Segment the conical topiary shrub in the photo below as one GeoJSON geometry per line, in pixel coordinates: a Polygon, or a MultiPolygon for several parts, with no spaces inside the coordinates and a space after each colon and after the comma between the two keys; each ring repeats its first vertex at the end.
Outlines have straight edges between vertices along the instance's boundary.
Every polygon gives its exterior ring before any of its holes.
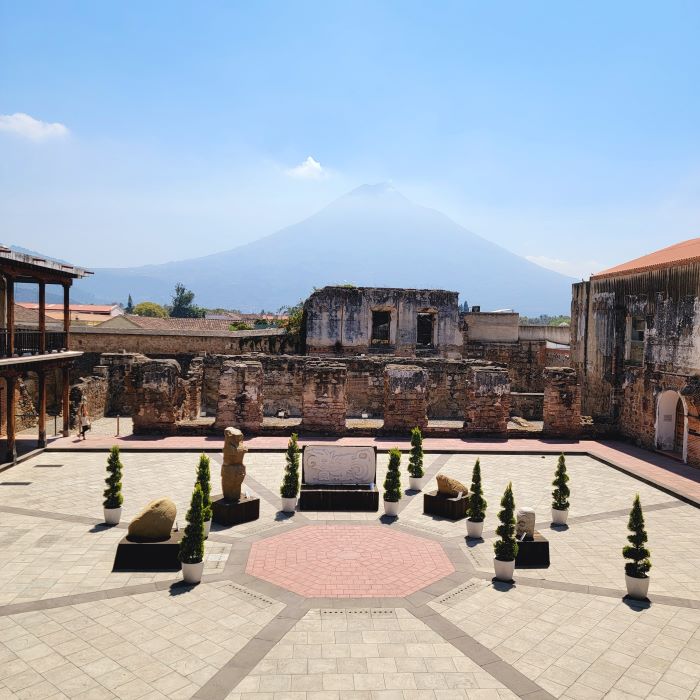
{"type": "Polygon", "coordinates": [[[570,505],[568,499],[570,494],[570,490],[567,484],[569,477],[567,473],[564,453],[559,456],[553,483],[554,489],[552,492],[552,508],[561,511],[568,510],[570,505]]]}
{"type": "Polygon", "coordinates": [[[480,460],[477,459],[473,468],[472,478],[469,498],[468,501],[468,517],[471,522],[479,523],[483,523],[486,513],[487,503],[483,496],[483,492],[481,480],[480,460]]]}
{"type": "Polygon", "coordinates": [[[200,486],[202,492],[203,510],[203,518],[204,522],[210,521],[212,517],[211,495],[210,474],[210,458],[203,452],[200,456],[197,472],[197,482],[200,486]]]}
{"type": "Polygon", "coordinates": [[[392,448],[389,453],[389,461],[388,468],[384,483],[384,502],[396,503],[402,498],[401,488],[400,473],[401,451],[397,448],[392,448]]]}
{"type": "Polygon", "coordinates": [[[635,578],[646,578],[648,573],[651,568],[650,551],[645,545],[648,539],[639,494],[637,494],[634,500],[632,509],[629,516],[628,527],[632,534],[628,535],[627,539],[630,544],[623,548],[623,557],[632,560],[625,564],[625,571],[628,576],[635,578]]]}
{"type": "Polygon", "coordinates": [[[509,483],[500,502],[501,508],[498,514],[498,518],[500,522],[496,532],[500,539],[494,543],[494,547],[496,559],[500,561],[511,561],[516,558],[518,550],[518,544],[515,538],[516,522],[514,515],[515,505],[512,489],[512,483],[509,483]]]}
{"type": "Polygon", "coordinates": [[[288,441],[288,445],[285,457],[286,462],[283,480],[280,491],[282,498],[296,498],[299,491],[299,471],[300,451],[298,445],[298,437],[296,433],[293,433],[288,441]]]}
{"type": "Polygon", "coordinates": [[[197,564],[203,562],[204,550],[203,496],[200,484],[196,483],[192,496],[190,507],[186,515],[187,525],[180,543],[179,554],[179,560],[184,564],[197,564]]]}
{"type": "Polygon", "coordinates": [[[423,461],[422,434],[419,427],[414,427],[411,432],[411,448],[408,468],[409,476],[418,479],[424,477],[423,461]]]}
{"type": "Polygon", "coordinates": [[[113,446],[110,450],[107,465],[108,477],[104,480],[107,486],[103,493],[104,500],[103,505],[105,509],[115,509],[120,508],[123,502],[123,497],[121,493],[121,482],[123,466],[120,459],[119,446],[113,446]]]}

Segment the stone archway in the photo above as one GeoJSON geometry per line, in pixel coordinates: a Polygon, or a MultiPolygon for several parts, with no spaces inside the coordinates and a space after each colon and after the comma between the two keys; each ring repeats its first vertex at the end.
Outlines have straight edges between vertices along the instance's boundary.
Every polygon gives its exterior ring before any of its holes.
{"type": "Polygon", "coordinates": [[[656,445],[658,449],[678,454],[685,462],[687,458],[687,440],[688,430],[687,407],[685,400],[677,391],[667,390],[660,393],[657,401],[656,424],[656,445]]]}

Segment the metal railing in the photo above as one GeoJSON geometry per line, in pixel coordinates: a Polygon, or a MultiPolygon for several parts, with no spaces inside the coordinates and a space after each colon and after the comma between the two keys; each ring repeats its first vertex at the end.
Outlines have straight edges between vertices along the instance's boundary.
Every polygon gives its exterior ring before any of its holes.
{"type": "MultiPolygon", "coordinates": [[[[14,355],[18,356],[27,355],[36,355],[41,354],[41,334],[38,330],[15,329],[14,336],[14,355]]],[[[53,331],[45,333],[45,352],[48,353],[61,351],[66,349],[66,334],[63,332],[56,332],[53,331]]],[[[0,328],[0,356],[5,357],[9,357],[9,331],[5,328],[0,328]]]]}

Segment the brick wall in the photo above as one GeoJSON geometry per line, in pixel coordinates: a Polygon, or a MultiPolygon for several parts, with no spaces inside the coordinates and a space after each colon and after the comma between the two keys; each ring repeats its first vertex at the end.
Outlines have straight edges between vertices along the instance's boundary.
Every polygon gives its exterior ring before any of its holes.
{"type": "Polygon", "coordinates": [[[344,434],[345,426],[347,407],[346,395],[347,369],[344,365],[338,363],[319,361],[308,361],[304,368],[303,380],[304,386],[302,396],[302,429],[329,434],[344,434]]]}
{"type": "Polygon", "coordinates": [[[581,433],[581,394],[575,369],[567,367],[551,367],[545,369],[544,375],[545,379],[543,420],[543,434],[554,437],[575,437],[581,433]]]}
{"type": "Polygon", "coordinates": [[[246,432],[256,433],[260,431],[263,419],[263,401],[262,397],[263,383],[263,369],[260,362],[252,361],[224,361],[220,374],[216,418],[214,425],[216,428],[235,427],[246,432]]]}
{"type": "Polygon", "coordinates": [[[414,427],[426,428],[428,423],[427,410],[427,399],[428,377],[427,373],[423,368],[413,365],[405,365],[389,364],[384,367],[384,430],[409,430],[414,427]]]}
{"type": "Polygon", "coordinates": [[[463,354],[466,359],[481,359],[492,362],[507,364],[511,385],[514,391],[525,392],[542,392],[544,387],[543,371],[547,364],[546,340],[532,340],[496,343],[490,342],[472,341],[466,337],[464,343],[463,354]]]}
{"type": "Polygon", "coordinates": [[[464,429],[466,434],[477,434],[484,433],[505,435],[507,431],[507,425],[510,412],[510,382],[508,372],[505,368],[485,367],[474,367],[472,371],[466,390],[466,402],[464,418],[464,429]]]}

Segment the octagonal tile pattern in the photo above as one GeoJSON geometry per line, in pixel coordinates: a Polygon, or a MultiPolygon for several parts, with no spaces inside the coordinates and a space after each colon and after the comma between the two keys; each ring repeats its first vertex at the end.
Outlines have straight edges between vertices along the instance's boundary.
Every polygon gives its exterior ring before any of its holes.
{"type": "Polygon", "coordinates": [[[323,525],[302,527],[252,544],[246,568],[247,573],[292,591],[304,597],[360,598],[365,597],[405,597],[454,572],[454,567],[441,546],[436,542],[400,532],[386,526],[323,525]]]}

